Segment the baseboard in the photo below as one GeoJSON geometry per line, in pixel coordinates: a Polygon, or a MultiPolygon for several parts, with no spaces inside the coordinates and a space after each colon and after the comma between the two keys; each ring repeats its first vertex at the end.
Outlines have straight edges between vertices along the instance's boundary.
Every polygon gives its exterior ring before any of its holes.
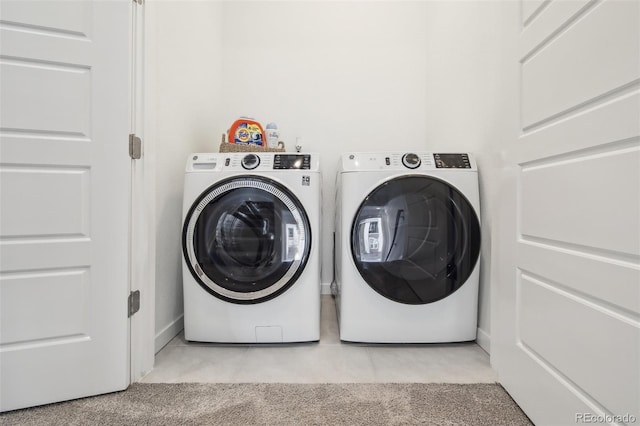
{"type": "Polygon", "coordinates": [[[324,295],[331,295],[331,287],[330,289],[331,283],[321,283],[321,294],[324,295]]]}
{"type": "Polygon", "coordinates": [[[485,331],[479,328],[477,330],[477,336],[476,341],[479,346],[488,354],[490,354],[490,335],[485,331]]]}
{"type": "Polygon", "coordinates": [[[183,330],[184,326],[184,317],[185,316],[181,315],[162,330],[156,334],[155,339],[155,352],[156,354],[165,346],[176,336],[183,330]]]}

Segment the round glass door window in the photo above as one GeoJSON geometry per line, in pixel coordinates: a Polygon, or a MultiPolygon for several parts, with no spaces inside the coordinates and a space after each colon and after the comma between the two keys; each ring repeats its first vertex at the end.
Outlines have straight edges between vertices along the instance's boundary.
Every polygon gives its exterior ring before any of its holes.
{"type": "Polygon", "coordinates": [[[249,177],[237,177],[216,184],[203,193],[194,204],[186,217],[183,232],[183,248],[184,256],[193,276],[204,289],[215,296],[234,303],[259,303],[275,297],[285,291],[297,280],[307,261],[311,244],[309,221],[299,201],[285,187],[267,178],[249,177]]]}
{"type": "Polygon", "coordinates": [[[458,190],[442,180],[427,176],[407,176],[391,180],[379,186],[367,196],[359,208],[352,227],[352,253],[356,266],[364,280],[376,291],[388,299],[405,304],[426,304],[440,300],[450,295],[462,286],[470,276],[478,260],[480,251],[480,224],[477,216],[469,202],[458,190]]]}

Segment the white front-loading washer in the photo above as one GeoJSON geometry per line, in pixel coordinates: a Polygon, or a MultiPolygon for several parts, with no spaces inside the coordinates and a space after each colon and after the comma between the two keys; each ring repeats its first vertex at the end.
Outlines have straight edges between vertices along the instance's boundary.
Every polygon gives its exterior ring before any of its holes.
{"type": "Polygon", "coordinates": [[[340,337],[344,341],[379,343],[426,343],[470,341],[476,339],[480,248],[479,193],[476,162],[470,154],[376,152],[372,153],[349,153],[342,155],[337,176],[335,254],[335,280],[332,291],[336,299],[340,337]]]}
{"type": "Polygon", "coordinates": [[[311,153],[193,153],[187,160],[184,187],[182,248],[183,252],[184,326],[185,338],[190,341],[238,343],[265,343],[318,341],[320,331],[320,246],[321,180],[318,155],[311,153]]]}

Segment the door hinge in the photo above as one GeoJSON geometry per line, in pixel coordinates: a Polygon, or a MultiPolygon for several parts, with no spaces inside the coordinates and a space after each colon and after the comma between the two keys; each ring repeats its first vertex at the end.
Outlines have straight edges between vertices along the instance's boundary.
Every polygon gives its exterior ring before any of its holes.
{"type": "Polygon", "coordinates": [[[140,292],[141,291],[137,290],[131,292],[128,298],[128,317],[132,316],[139,311],[140,307],[140,292]]]}
{"type": "Polygon", "coordinates": [[[132,159],[140,159],[142,154],[142,142],[140,138],[134,134],[130,134],[129,137],[129,154],[132,159]]]}

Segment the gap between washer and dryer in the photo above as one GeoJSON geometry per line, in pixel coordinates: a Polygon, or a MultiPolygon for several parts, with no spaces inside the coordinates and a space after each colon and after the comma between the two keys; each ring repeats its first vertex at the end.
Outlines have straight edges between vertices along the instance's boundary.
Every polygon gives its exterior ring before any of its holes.
{"type": "Polygon", "coordinates": [[[156,355],[155,368],[141,380],[148,383],[166,383],[189,382],[219,383],[266,382],[277,383],[487,383],[497,382],[497,374],[490,366],[488,354],[474,342],[442,344],[411,344],[405,345],[344,343],[340,341],[334,300],[332,296],[322,295],[321,335],[320,342],[275,344],[227,344],[193,343],[185,341],[183,331],[156,355]]]}

